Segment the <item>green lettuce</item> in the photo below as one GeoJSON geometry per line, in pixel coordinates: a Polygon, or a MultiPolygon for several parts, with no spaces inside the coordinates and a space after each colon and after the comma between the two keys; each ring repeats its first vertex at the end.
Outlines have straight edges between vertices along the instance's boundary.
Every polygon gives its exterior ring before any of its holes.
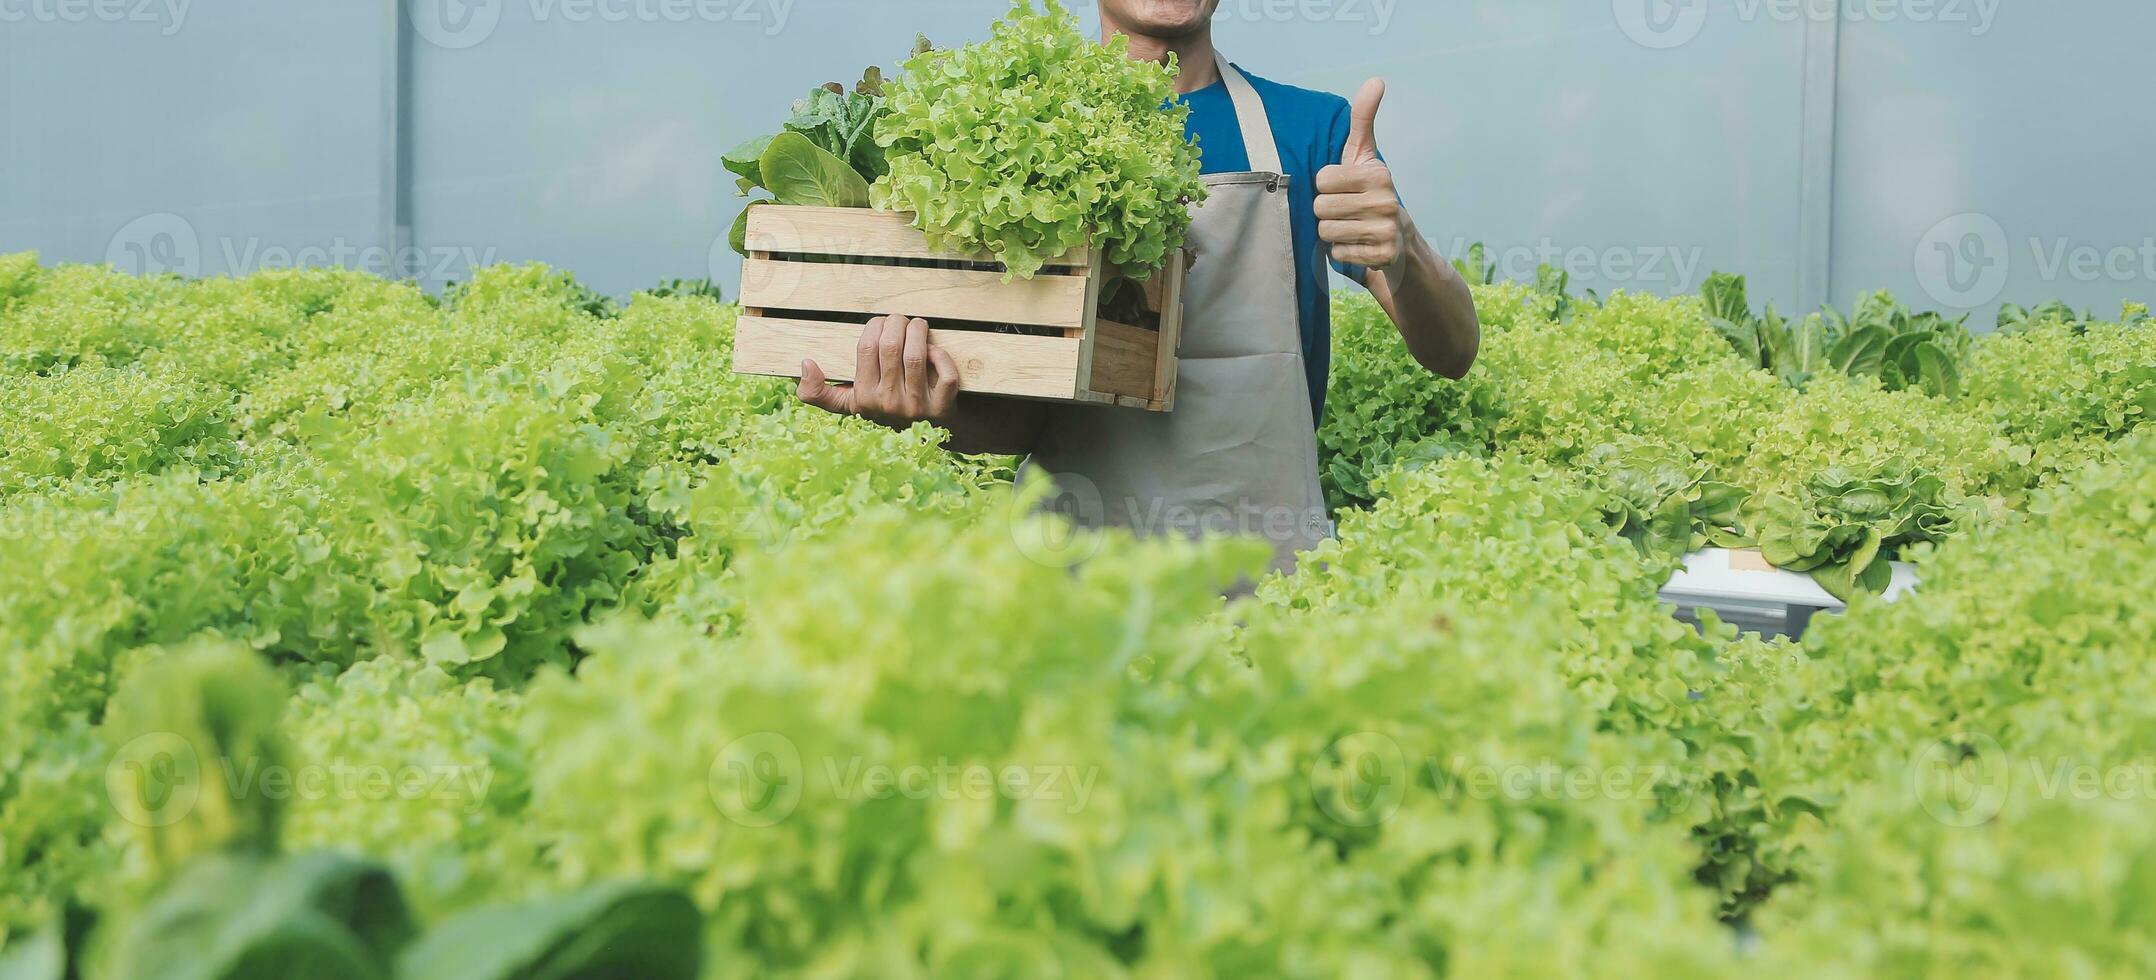
{"type": "Polygon", "coordinates": [[[1015,276],[1030,277],[1056,256],[1087,245],[1104,250],[1112,267],[1138,279],[1164,266],[1186,237],[1192,204],[1204,200],[1198,152],[1185,136],[1186,107],[1173,104],[1174,66],[1131,61],[1126,37],[1119,35],[1102,45],[1085,36],[1057,0],[1017,0],[988,40],[965,47],[917,54],[890,88],[889,114],[877,124],[876,141],[886,149],[890,171],[872,187],[875,206],[916,213],[918,225],[937,246],[992,253],[1015,276]]]}

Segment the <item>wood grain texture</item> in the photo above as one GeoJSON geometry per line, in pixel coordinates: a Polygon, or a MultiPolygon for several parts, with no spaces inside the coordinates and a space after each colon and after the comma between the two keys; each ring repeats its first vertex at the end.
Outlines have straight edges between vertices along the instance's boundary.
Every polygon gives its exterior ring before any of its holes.
{"type": "Polygon", "coordinates": [[[994,265],[992,256],[931,248],[908,213],[768,205],[751,209],[740,294],[743,313],[736,328],[735,369],[741,373],[797,378],[803,359],[815,359],[833,381],[851,381],[861,325],[871,316],[895,313],[971,328],[1004,323],[1059,330],[1062,336],[1035,336],[962,328],[932,329],[933,341],[959,362],[962,390],[975,393],[1116,405],[1164,412],[1173,408],[1185,276],[1191,259],[1186,249],[1142,286],[1144,307],[1159,315],[1160,331],[1098,319],[1100,292],[1107,280],[1102,252],[1081,248],[1061,257],[1032,279],[1006,281],[1002,272],[981,268],[938,268],[934,263],[994,265]]]}
{"type": "Polygon", "coordinates": [[[1162,282],[1163,298],[1157,344],[1155,373],[1149,395],[1149,411],[1173,411],[1183,316],[1182,298],[1189,266],[1187,262],[1170,263],[1158,278],[1162,282]]]}
{"type": "MultiPolygon", "coordinates": [[[[912,226],[913,213],[865,209],[763,205],[750,210],[745,248],[753,252],[922,259],[994,263],[994,255],[984,253],[932,248],[923,233],[912,226]]],[[[1081,247],[1046,263],[1049,267],[1084,268],[1091,263],[1092,251],[1081,247]]]]}
{"type": "Polygon", "coordinates": [[[1094,392],[1148,401],[1153,395],[1159,336],[1151,331],[1106,320],[1098,320],[1096,324],[1094,354],[1089,388],[1094,392]]]}
{"type": "Polygon", "coordinates": [[[1740,549],[1730,551],[1728,559],[1729,567],[1732,571],[1747,571],[1770,572],[1777,571],[1776,567],[1767,561],[1758,549],[1740,549]]]}
{"type": "MultiPolygon", "coordinates": [[[[1056,337],[1039,337],[971,331],[930,329],[930,343],[944,349],[958,365],[962,391],[1070,401],[1075,395],[1078,340],[1056,337]]],[[[831,381],[853,381],[860,325],[742,315],[736,326],[734,368],[737,373],[799,378],[802,359],[815,360],[831,381]]]]}
{"type": "Polygon", "coordinates": [[[743,263],[741,305],[770,310],[810,310],[872,315],[899,314],[930,319],[946,318],[1076,329],[1083,328],[1089,277],[1056,275],[1004,282],[1001,273],[892,266],[872,266],[750,258],[743,263]]]}

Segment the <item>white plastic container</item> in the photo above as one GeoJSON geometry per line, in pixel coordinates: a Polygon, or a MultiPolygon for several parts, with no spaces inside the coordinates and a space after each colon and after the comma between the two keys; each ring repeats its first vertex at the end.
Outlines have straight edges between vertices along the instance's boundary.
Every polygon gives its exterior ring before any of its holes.
{"type": "MultiPolygon", "coordinates": [[[[1676,606],[1680,618],[1696,623],[1698,608],[1712,608],[1725,622],[1770,636],[1800,636],[1816,612],[1842,610],[1846,605],[1819,586],[1808,574],[1785,571],[1768,564],[1757,550],[1708,549],[1686,556],[1685,567],[1677,572],[1661,592],[1662,598],[1676,606]]],[[[1893,563],[1891,582],[1883,596],[1891,602],[1918,584],[1913,565],[1893,563]]]]}

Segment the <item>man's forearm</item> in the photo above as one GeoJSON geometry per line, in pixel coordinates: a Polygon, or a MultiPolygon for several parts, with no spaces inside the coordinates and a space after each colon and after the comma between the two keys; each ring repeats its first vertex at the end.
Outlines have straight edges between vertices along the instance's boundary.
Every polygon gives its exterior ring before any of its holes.
{"type": "Polygon", "coordinates": [[[1433,372],[1455,380],[1465,376],[1479,353],[1480,329],[1472,292],[1453,266],[1424,240],[1412,222],[1408,220],[1401,260],[1388,270],[1371,270],[1367,281],[1371,292],[1392,319],[1415,360],[1433,372]]]}

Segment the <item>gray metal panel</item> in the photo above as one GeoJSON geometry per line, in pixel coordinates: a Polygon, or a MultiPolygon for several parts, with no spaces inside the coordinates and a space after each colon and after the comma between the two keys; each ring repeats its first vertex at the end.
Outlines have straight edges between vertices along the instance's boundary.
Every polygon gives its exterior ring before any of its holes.
{"type": "MultiPolygon", "coordinates": [[[[1673,50],[1646,46],[1625,33],[1606,0],[1525,5],[1492,0],[1405,3],[1392,0],[1225,0],[1219,43],[1242,64],[1277,81],[1350,94],[1367,75],[1384,74],[1393,85],[1378,133],[1411,207],[1441,250],[1485,240],[1512,275],[1531,276],[1540,260],[1575,264],[1577,286],[1684,292],[1712,267],[1748,271],[1758,295],[1787,303],[1797,292],[1803,25],[1726,23],[1673,50]]],[[[741,207],[717,160],[735,142],[776,128],[789,102],[815,83],[897,57],[917,29],[946,44],[979,36],[1004,4],[987,0],[894,4],[856,0],[753,0],[727,8],[761,21],[594,20],[543,0],[500,3],[490,17],[419,31],[436,37],[415,41],[414,207],[421,246],[561,264],[603,291],[623,292],[665,277],[714,274],[732,292],[739,264],[715,241],[741,207]]]]}
{"type": "Polygon", "coordinates": [[[732,296],[740,267],[723,238],[743,203],[718,159],[737,142],[778,129],[792,101],[823,81],[854,78],[871,62],[892,69],[906,55],[918,30],[947,45],[982,36],[1004,4],[967,0],[891,3],[856,0],[735,0],[705,5],[724,16],[706,20],[690,2],[686,19],[670,16],[664,4],[612,4],[633,16],[611,21],[565,0],[509,0],[495,4],[490,15],[452,28],[421,20],[413,46],[414,235],[422,249],[490,255],[501,261],[540,260],[572,270],[589,285],[620,294],[666,278],[715,276],[732,296]]]}
{"type": "MultiPolygon", "coordinates": [[[[1280,81],[1347,94],[1370,75],[1385,75],[1391,88],[1377,133],[1409,207],[1435,246],[1450,253],[1475,240],[1488,243],[1508,278],[1531,278],[1540,260],[1574,264],[1574,286],[1667,293],[1690,292],[1714,268],[1746,272],[1756,296],[1788,305],[1797,291],[1805,30],[1802,24],[1713,17],[1673,45],[1629,29],[1608,0],[1520,3],[1509,0],[1402,0],[1380,32],[1375,20],[1273,18],[1265,11],[1289,7],[1260,0],[1225,0],[1220,45],[1252,70],[1280,81]]],[[[1320,0],[1315,10],[1376,10],[1375,0],[1320,0]]]]}
{"type": "Polygon", "coordinates": [[[38,248],[49,261],[104,261],[110,256],[136,268],[144,255],[156,266],[218,275],[313,252],[330,258],[339,245],[355,251],[378,244],[380,6],[372,3],[286,3],[267,0],[174,3],[9,6],[22,16],[0,26],[0,251],[38,248]]]}
{"type": "MultiPolygon", "coordinates": [[[[1835,29],[1746,0],[1223,0],[1221,46],[1254,71],[1285,82],[1347,94],[1372,73],[1393,83],[1378,134],[1413,211],[1443,250],[1485,240],[1519,277],[1542,259],[1579,260],[1577,286],[1689,292],[1709,268],[1748,273],[1755,296],[1792,308],[1885,285],[1920,305],[1996,306],[1955,289],[1942,253],[1919,275],[1919,246],[1997,245],[2000,295],[2028,303],[2057,295],[2111,312],[2122,298],[2149,297],[2156,208],[2145,174],[2156,147],[2142,57],[2156,9],[2126,0],[2004,9],[1993,0],[1894,6],[1907,17],[1854,20],[1835,29]],[[2073,257],[2120,258],[2133,259],[2077,279],[2073,257]],[[1989,31],[1943,17],[1997,15],[1989,31]]],[[[261,250],[377,246],[406,218],[436,282],[463,276],[470,261],[546,259],[616,293],[666,277],[715,274],[731,291],[738,264],[716,241],[741,206],[717,160],[732,143],[774,128],[810,84],[899,58],[916,30],[949,44],[981,36],[1003,0],[417,0],[401,54],[381,2],[284,4],[266,0],[175,1],[146,23],[5,22],[0,37],[0,249],[41,248],[51,260],[102,260],[135,244],[152,253],[192,232],[202,273],[262,262],[261,250]],[[411,76],[400,146],[393,84],[400,56],[411,76]]]]}
{"type": "Polygon", "coordinates": [[[2128,299],[2149,300],[2156,289],[2156,196],[2149,184],[2156,153],[2156,113],[2147,52],[2156,32],[2156,5],[2129,0],[2033,5],[1966,2],[1954,6],[1975,17],[1996,6],[1996,20],[1987,31],[1979,20],[1851,20],[1843,29],[1833,291],[1844,304],[1866,289],[1889,288],[1915,306],[1973,310],[1972,326],[1990,327],[2000,300],[2030,305],[2056,296],[2109,317],[2128,299]],[[2075,254],[2122,261],[2076,272],[2075,254]]]}

